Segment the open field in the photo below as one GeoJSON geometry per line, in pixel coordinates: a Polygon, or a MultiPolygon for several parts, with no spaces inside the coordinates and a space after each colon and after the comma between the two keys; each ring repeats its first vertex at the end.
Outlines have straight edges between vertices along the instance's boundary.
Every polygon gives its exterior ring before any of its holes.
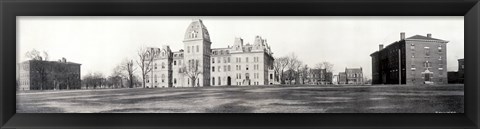
{"type": "Polygon", "coordinates": [[[17,112],[20,113],[170,113],[174,112],[183,113],[434,113],[438,112],[443,113],[463,113],[464,109],[464,98],[463,85],[427,86],[406,86],[380,85],[377,86],[283,86],[217,87],[189,88],[169,88],[147,89],[110,89],[88,90],[56,91],[33,91],[17,93],[17,112]]]}

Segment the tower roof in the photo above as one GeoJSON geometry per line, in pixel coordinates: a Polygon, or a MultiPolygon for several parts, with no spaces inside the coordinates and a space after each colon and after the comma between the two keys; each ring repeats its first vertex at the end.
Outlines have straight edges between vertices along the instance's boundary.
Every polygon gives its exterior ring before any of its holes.
{"type": "Polygon", "coordinates": [[[192,21],[186,30],[184,40],[200,40],[202,39],[207,41],[210,42],[210,39],[208,31],[206,27],[203,23],[201,19],[197,19],[192,21]]]}

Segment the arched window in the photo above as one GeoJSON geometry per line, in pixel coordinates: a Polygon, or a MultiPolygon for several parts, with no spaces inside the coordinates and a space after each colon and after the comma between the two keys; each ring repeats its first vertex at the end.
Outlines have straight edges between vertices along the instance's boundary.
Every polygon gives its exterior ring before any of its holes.
{"type": "Polygon", "coordinates": [[[177,82],[176,78],[174,78],[174,84],[178,83],[177,82]]]}

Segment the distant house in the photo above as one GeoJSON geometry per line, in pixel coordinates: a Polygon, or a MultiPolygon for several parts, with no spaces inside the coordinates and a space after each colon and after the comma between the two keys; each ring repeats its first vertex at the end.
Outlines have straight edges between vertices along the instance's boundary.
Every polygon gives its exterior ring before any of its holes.
{"type": "Polygon", "coordinates": [[[344,84],[359,85],[364,84],[363,75],[363,71],[361,67],[359,68],[345,68],[345,72],[341,72],[338,74],[337,83],[338,84],[344,84]]]}
{"type": "Polygon", "coordinates": [[[363,75],[363,71],[361,67],[359,68],[347,68],[345,69],[346,79],[346,84],[353,84],[357,85],[360,84],[364,84],[363,75]]]}
{"type": "Polygon", "coordinates": [[[67,62],[65,58],[61,59],[63,60],[55,61],[30,60],[23,62],[18,65],[19,69],[19,78],[18,83],[19,81],[19,86],[18,90],[42,90],[65,89],[81,89],[80,71],[81,72],[80,68],[81,64],[71,62],[67,62]]]}

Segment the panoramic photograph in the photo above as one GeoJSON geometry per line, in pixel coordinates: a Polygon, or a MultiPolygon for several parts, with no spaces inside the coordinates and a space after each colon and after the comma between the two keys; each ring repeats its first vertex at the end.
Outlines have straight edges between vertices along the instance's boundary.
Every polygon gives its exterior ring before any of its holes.
{"type": "Polygon", "coordinates": [[[16,113],[23,113],[464,113],[464,16],[277,16],[94,16],[17,16],[17,26],[16,113]]]}

